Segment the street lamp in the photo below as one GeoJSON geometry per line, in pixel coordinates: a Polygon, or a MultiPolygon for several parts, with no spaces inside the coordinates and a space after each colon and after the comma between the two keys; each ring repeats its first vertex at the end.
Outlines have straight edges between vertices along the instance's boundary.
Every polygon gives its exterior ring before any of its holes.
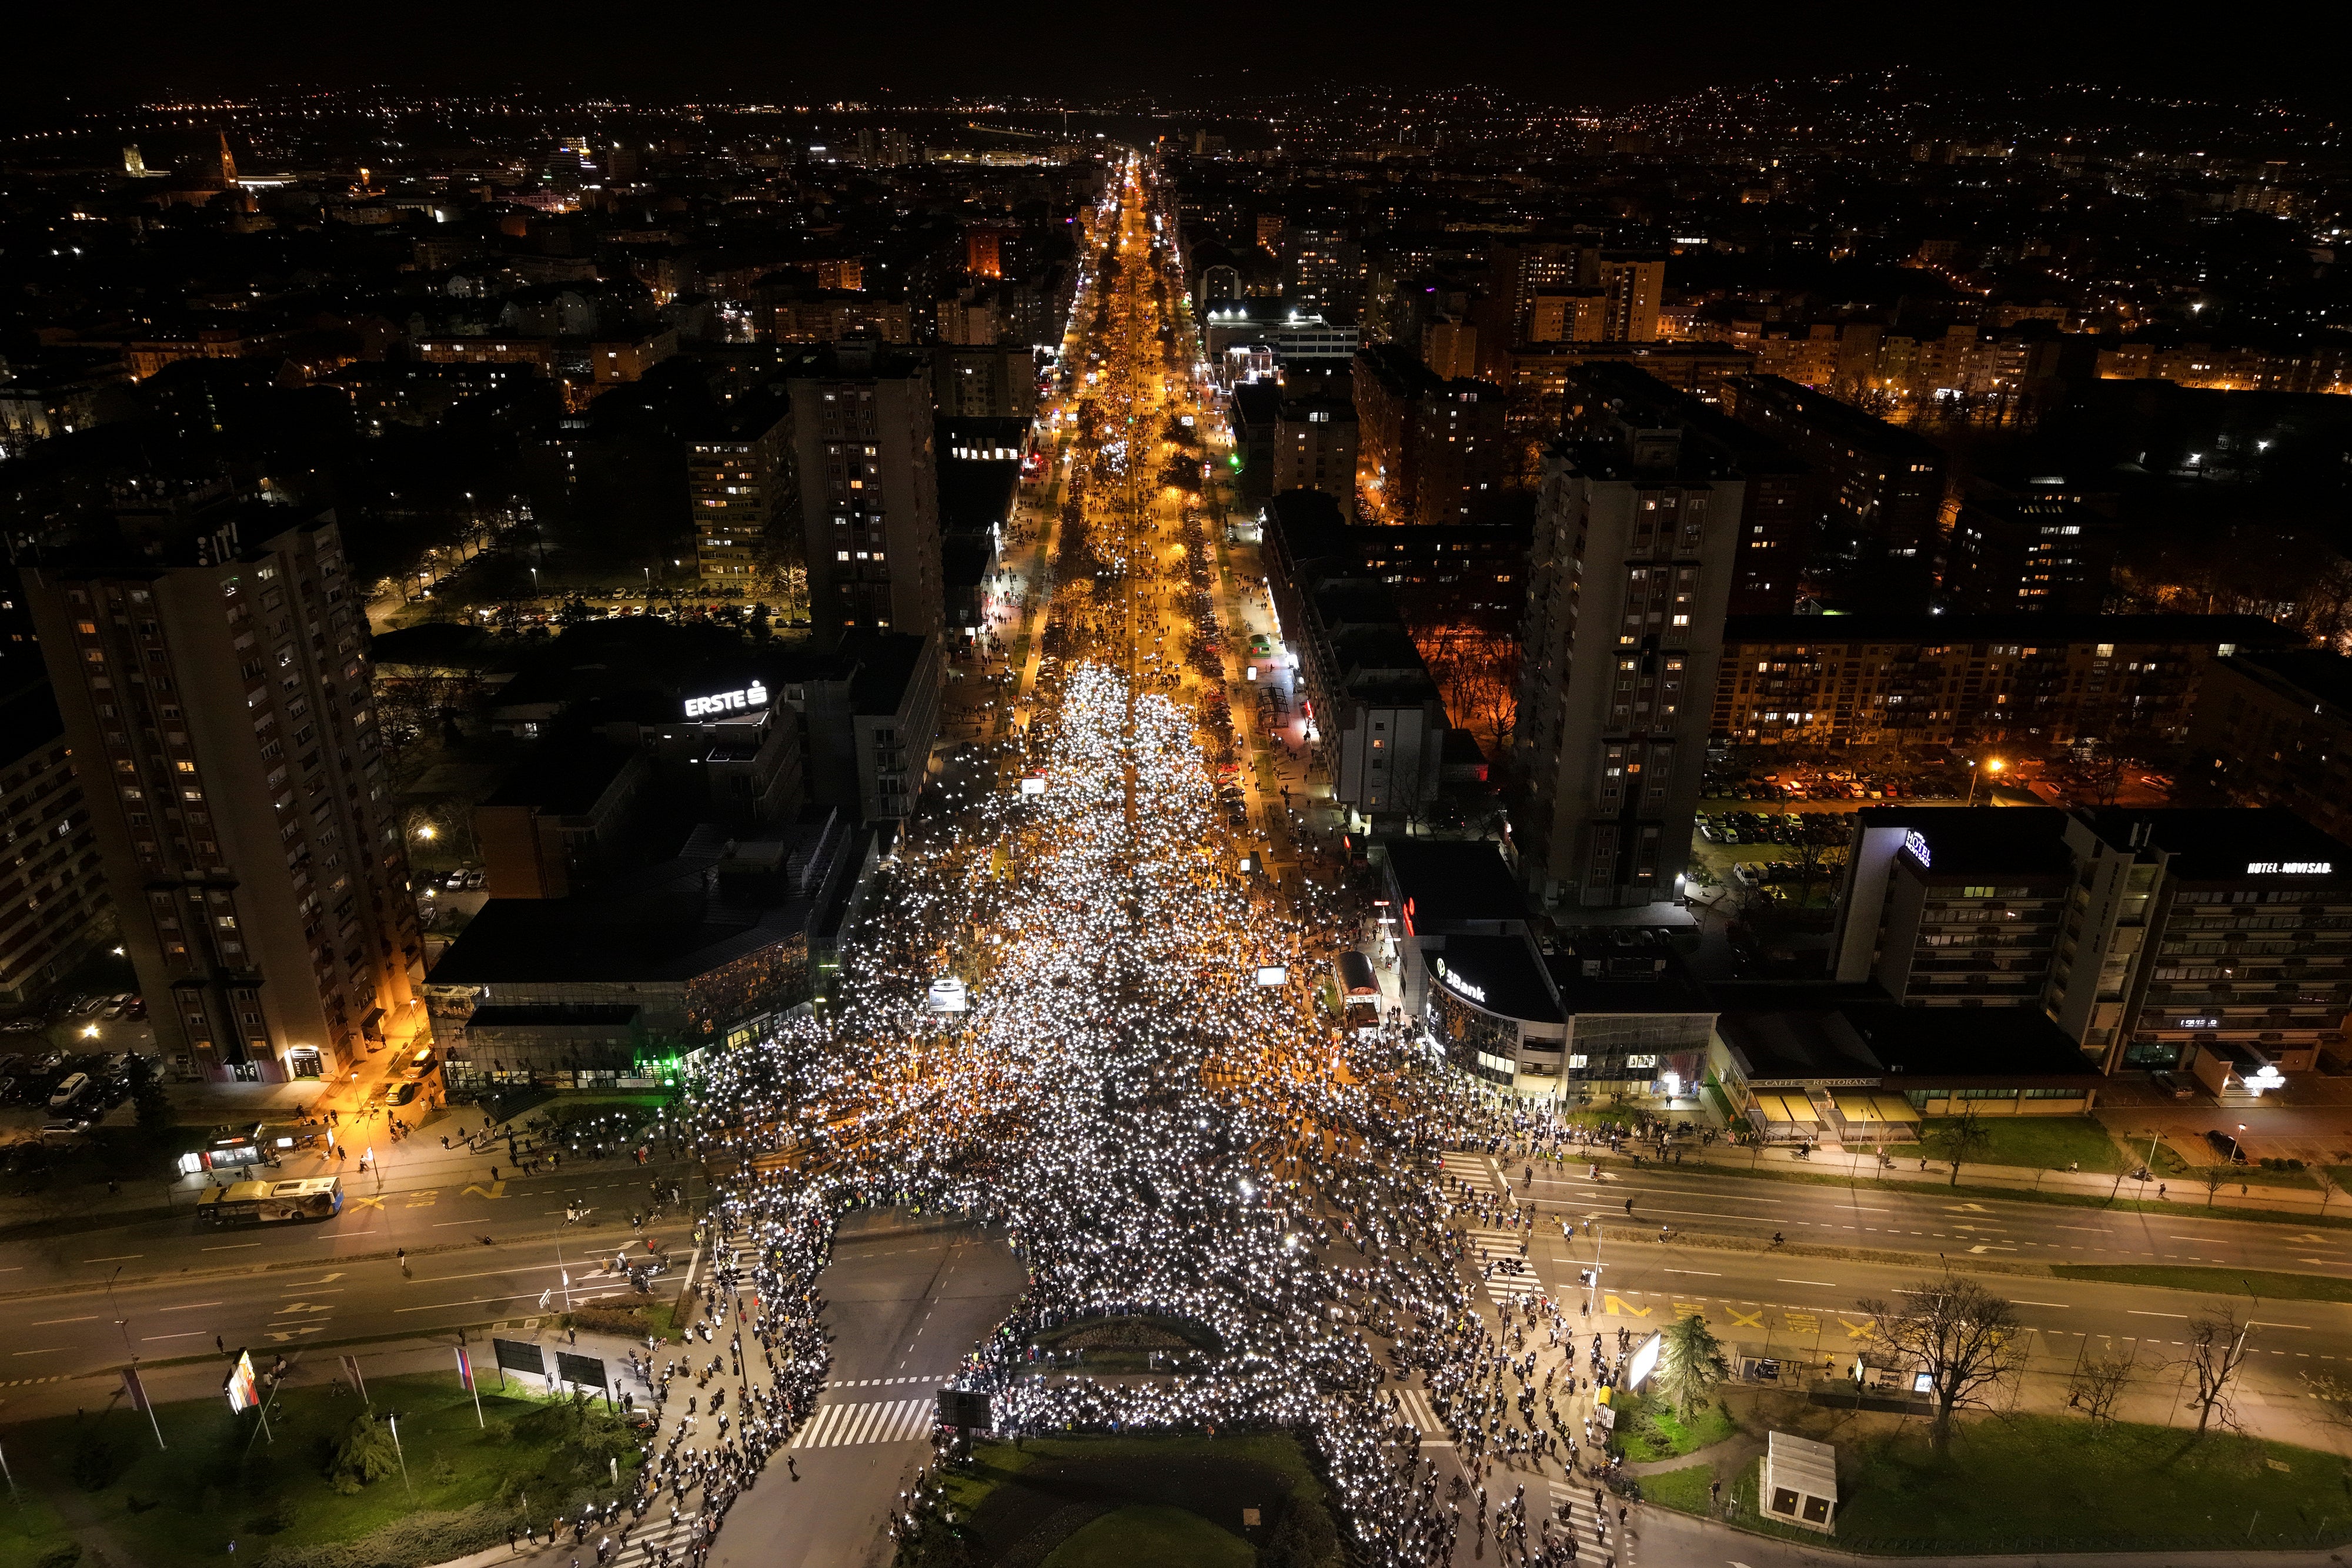
{"type": "Polygon", "coordinates": [[[1987,772],[1997,775],[2003,770],[2005,764],[2000,758],[1987,758],[1980,770],[1975,760],[1970,763],[1971,773],[1969,792],[1965,804],[1971,806],[1980,773],[1987,772]]]}

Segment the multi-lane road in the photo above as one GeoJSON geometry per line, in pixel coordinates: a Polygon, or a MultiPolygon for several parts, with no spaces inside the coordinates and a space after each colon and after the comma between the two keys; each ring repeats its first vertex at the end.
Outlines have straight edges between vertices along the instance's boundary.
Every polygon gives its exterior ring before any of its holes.
{"type": "Polygon", "coordinates": [[[124,1224],[45,1228],[52,1233],[0,1244],[0,1303],[16,1328],[0,1356],[0,1385],[108,1373],[133,1355],[147,1363],[248,1344],[257,1352],[316,1343],[429,1334],[538,1315],[628,1289],[607,1267],[616,1251],[641,1264],[656,1240],[681,1272],[693,1258],[692,1223],[674,1207],[639,1230],[630,1223],[688,1177],[682,1166],[610,1157],[523,1179],[483,1155],[426,1151],[413,1140],[397,1175],[383,1181],[347,1175],[345,1212],[328,1221],[223,1229],[199,1225],[184,1194],[180,1215],[124,1224]]]}

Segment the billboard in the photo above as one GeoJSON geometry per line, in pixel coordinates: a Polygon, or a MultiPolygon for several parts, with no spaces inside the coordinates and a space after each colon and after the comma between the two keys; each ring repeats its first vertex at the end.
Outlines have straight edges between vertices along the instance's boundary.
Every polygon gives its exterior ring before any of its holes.
{"type": "Polygon", "coordinates": [[[1663,1334],[1654,1333],[1633,1353],[1626,1368],[1625,1387],[1636,1390],[1655,1369],[1662,1349],[1663,1334]]]}
{"type": "Polygon", "coordinates": [[[240,1414],[246,1409],[259,1406],[257,1379],[248,1351],[241,1347],[236,1357],[232,1369],[224,1380],[223,1390],[234,1413],[240,1414]]]}
{"type": "Polygon", "coordinates": [[[544,1377],[546,1374],[543,1351],[540,1345],[533,1343],[509,1341],[493,1338],[492,1343],[496,1362],[502,1370],[544,1377]]]}
{"type": "Polygon", "coordinates": [[[559,1351],[556,1356],[558,1378],[564,1383],[603,1390],[608,1387],[604,1361],[600,1358],[559,1351]]]}

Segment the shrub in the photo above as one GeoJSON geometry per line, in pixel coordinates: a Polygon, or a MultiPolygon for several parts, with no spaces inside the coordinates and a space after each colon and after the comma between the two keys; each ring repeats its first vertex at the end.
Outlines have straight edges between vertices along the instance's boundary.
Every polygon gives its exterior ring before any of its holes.
{"type": "Polygon", "coordinates": [[[114,1478],[120,1467],[121,1457],[111,1445],[93,1432],[85,1432],[77,1444],[71,1459],[70,1472],[75,1484],[85,1491],[96,1492],[104,1489],[114,1478]]]}
{"type": "Polygon", "coordinates": [[[1285,1501],[1282,1512],[1258,1555],[1262,1568],[1336,1568],[1341,1562],[1337,1529],[1327,1509],[1320,1501],[1294,1495],[1285,1501]]]}
{"type": "Polygon", "coordinates": [[[641,1340],[651,1332],[651,1323],[642,1309],[597,1306],[583,1306],[571,1313],[573,1327],[595,1332],[622,1334],[641,1340]]]}

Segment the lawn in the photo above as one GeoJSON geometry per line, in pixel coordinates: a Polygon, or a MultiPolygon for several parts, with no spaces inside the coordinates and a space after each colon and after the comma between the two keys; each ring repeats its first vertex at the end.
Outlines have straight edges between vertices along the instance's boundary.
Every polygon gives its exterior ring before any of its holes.
{"type": "Polygon", "coordinates": [[[2352,1301],[2352,1280],[2294,1273],[2213,1267],[2157,1265],[2057,1265],[2051,1266],[2053,1277],[2206,1291],[2229,1298],[2251,1293],[2264,1299],[2352,1301]]]}
{"type": "MultiPolygon", "coordinates": [[[[947,1469],[941,1477],[946,1501],[971,1528],[981,1562],[993,1561],[1019,1544],[1031,1551],[1050,1543],[1054,1530],[1082,1526],[1059,1545],[1068,1547],[1092,1526],[1079,1516],[1091,1508],[1106,1520],[1139,1507],[1188,1514],[1222,1538],[1238,1540],[1245,1509],[1255,1509],[1269,1527],[1292,1507],[1320,1510],[1325,1490],[1296,1440],[1284,1432],[1254,1432],[1215,1437],[1076,1435],[1028,1438],[1020,1445],[992,1440],[975,1444],[970,1466],[947,1469]]],[[[1251,1561],[1246,1543],[1238,1563],[1251,1561]]],[[[1221,1562],[1219,1558],[1201,1557],[1181,1561],[1221,1562]]],[[[1088,1556],[1072,1562],[1113,1561],[1088,1556]]]]}
{"type": "MultiPolygon", "coordinates": [[[[2085,1172],[2111,1173],[2137,1166],[2092,1117],[1979,1117],[1976,1124],[1989,1135],[1990,1142],[1970,1156],[1971,1162],[2063,1170],[2076,1163],[2085,1172]]],[[[1954,1124],[1952,1118],[1929,1118],[1923,1124],[1924,1153],[1935,1154],[1938,1147],[1933,1134],[1954,1124]]]]}
{"type": "MultiPolygon", "coordinates": [[[[2046,1416],[1974,1418],[1959,1427],[1948,1461],[1934,1459],[1923,1425],[1838,1442],[1840,1503],[1834,1544],[1850,1551],[1942,1555],[2037,1550],[2143,1550],[2304,1548],[2352,1539],[2347,1460],[2314,1449],[2220,1434],[2199,1439],[2184,1429],[2046,1416]]],[[[1687,1511],[1706,1511],[1704,1472],[1695,1468],[1644,1480],[1645,1496],[1687,1511]]],[[[1818,1542],[1820,1537],[1756,1519],[1759,1463],[1729,1489],[1728,1518],[1782,1537],[1818,1542]]]]}
{"type": "Polygon", "coordinates": [[[1129,1505],[1095,1520],[1068,1537],[1045,1558],[1042,1568],[1249,1568],[1256,1560],[1256,1552],[1246,1541],[1187,1510],[1167,1505],[1129,1505]]]}
{"type": "Polygon", "coordinates": [[[1621,1447],[1629,1461],[1643,1462],[1681,1457],[1732,1437],[1739,1428],[1720,1400],[1697,1409],[1687,1423],[1679,1417],[1666,1401],[1643,1398],[1620,1410],[1616,1430],[1621,1447]]]}
{"type": "Polygon", "coordinates": [[[1709,1488],[1714,1478],[1711,1467],[1702,1464],[1671,1471],[1644,1475],[1640,1481],[1644,1500],[1681,1511],[1703,1515],[1710,1511],[1709,1488]]]}
{"type": "Polygon", "coordinates": [[[0,1560],[39,1563],[44,1551],[66,1542],[68,1527],[93,1531],[145,1568],[224,1562],[234,1541],[238,1559],[266,1568],[346,1568],[347,1563],[431,1564],[504,1542],[507,1527],[615,1495],[609,1458],[628,1478],[639,1455],[602,1409],[481,1390],[482,1427],[453,1369],[447,1376],[406,1376],[370,1382],[376,1415],[394,1414],[406,1478],[395,1470],[339,1493],[326,1475],[337,1445],[362,1411],[357,1396],[330,1385],[289,1387],[272,1406],[270,1435],[216,1398],[157,1406],[155,1414],[168,1448],[159,1453],[148,1420],[120,1400],[87,1417],[54,1417],[10,1428],[7,1446],[21,1488],[55,1504],[58,1518],[32,1534],[30,1511],[8,1521],[28,1526],[25,1552],[0,1552],[0,1560]]]}

